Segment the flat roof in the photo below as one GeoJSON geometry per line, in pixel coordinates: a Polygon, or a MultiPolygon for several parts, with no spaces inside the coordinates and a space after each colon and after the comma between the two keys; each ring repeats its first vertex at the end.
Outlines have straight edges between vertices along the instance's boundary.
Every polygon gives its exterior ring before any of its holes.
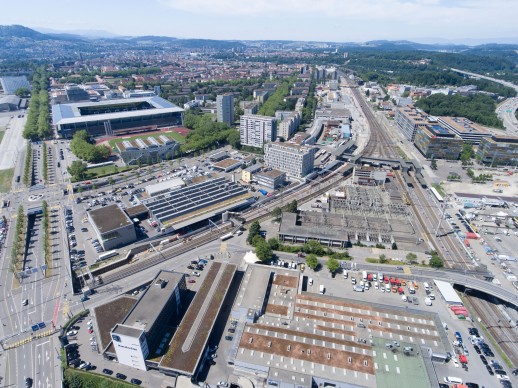
{"type": "Polygon", "coordinates": [[[129,217],[132,218],[133,218],[144,213],[148,213],[148,208],[141,204],[138,205],[126,208],[125,210],[129,217]]]}
{"type": "Polygon", "coordinates": [[[274,149],[281,150],[285,152],[293,153],[296,154],[303,153],[307,153],[314,149],[313,147],[303,146],[298,144],[283,142],[272,142],[267,144],[267,147],[274,149]]]}
{"type": "Polygon", "coordinates": [[[239,166],[243,163],[242,162],[238,160],[227,158],[228,159],[220,160],[222,161],[212,163],[212,166],[217,167],[215,168],[227,169],[232,167],[239,166]]]}
{"type": "Polygon", "coordinates": [[[235,264],[216,262],[212,262],[204,280],[191,303],[171,342],[167,352],[160,361],[159,367],[169,369],[188,376],[194,375],[204,351],[208,340],[237,267],[235,264]]]}
{"type": "Polygon", "coordinates": [[[53,124],[58,125],[77,123],[92,121],[102,121],[133,117],[162,114],[166,113],[183,112],[183,109],[158,96],[140,97],[124,99],[109,100],[105,100],[98,102],[85,102],[66,104],[57,104],[52,106],[53,124]],[[148,109],[104,113],[82,116],[80,112],[80,108],[97,107],[124,104],[142,103],[143,102],[147,103],[154,108],[148,109]]]}
{"type": "Polygon", "coordinates": [[[124,211],[115,204],[93,210],[89,211],[88,213],[93,222],[100,233],[105,233],[125,226],[132,225],[132,221],[124,211]]]}
{"type": "Polygon", "coordinates": [[[260,310],[263,305],[266,292],[273,268],[262,265],[249,265],[242,281],[240,289],[235,301],[233,309],[245,308],[247,309],[251,308],[260,310]]]}
{"type": "Polygon", "coordinates": [[[463,303],[451,284],[447,282],[438,280],[434,280],[434,282],[447,304],[463,305],[463,303]]]}
{"type": "Polygon", "coordinates": [[[144,331],[145,330],[121,324],[117,324],[113,330],[112,331],[113,333],[117,333],[118,334],[137,338],[141,336],[144,331]]]}
{"type": "Polygon", "coordinates": [[[443,122],[448,125],[452,127],[454,130],[460,134],[467,134],[482,135],[480,136],[486,135],[488,136],[492,134],[485,128],[478,124],[471,121],[466,118],[462,117],[443,117],[439,117],[439,122],[443,122]]]}
{"type": "Polygon", "coordinates": [[[185,275],[184,274],[165,270],[161,270],[140,298],[137,303],[122,322],[123,325],[128,326],[147,331],[151,328],[162,311],[165,307],[171,295],[177,287],[185,275]],[[163,288],[159,285],[166,283],[163,288]]]}
{"type": "Polygon", "coordinates": [[[142,200],[148,209],[152,212],[153,216],[163,224],[173,224],[176,229],[181,228],[175,223],[186,221],[190,224],[194,222],[192,219],[195,215],[205,218],[210,217],[228,206],[233,207],[246,203],[253,196],[243,187],[220,177],[193,184],[164,193],[148,199],[142,200]]]}
{"type": "Polygon", "coordinates": [[[286,175],[286,173],[278,170],[272,169],[272,170],[260,172],[254,175],[258,178],[260,177],[264,177],[270,179],[275,179],[283,175],[286,175]]]}
{"type": "Polygon", "coordinates": [[[145,189],[147,193],[152,197],[155,193],[159,193],[165,191],[163,190],[173,189],[185,186],[185,182],[180,178],[174,178],[169,180],[168,180],[158,183],[151,185],[146,186],[145,189]]]}
{"type": "Polygon", "coordinates": [[[119,323],[120,323],[137,302],[134,296],[124,295],[104,304],[94,308],[94,314],[96,318],[96,321],[99,332],[99,349],[106,351],[111,343],[111,330],[119,323]]]}
{"type": "Polygon", "coordinates": [[[518,197],[504,196],[489,195],[481,194],[466,193],[460,192],[454,192],[454,195],[458,197],[470,198],[475,199],[488,199],[497,200],[503,202],[505,202],[518,203],[518,197]]]}
{"type": "Polygon", "coordinates": [[[262,169],[263,167],[263,165],[258,163],[251,165],[244,170],[251,173],[253,173],[262,169]]]}

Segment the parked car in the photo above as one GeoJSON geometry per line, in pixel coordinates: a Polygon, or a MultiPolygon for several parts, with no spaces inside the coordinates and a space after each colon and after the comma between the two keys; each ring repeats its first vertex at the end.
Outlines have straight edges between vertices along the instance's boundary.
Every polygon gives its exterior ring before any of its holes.
{"type": "Polygon", "coordinates": [[[77,333],[77,330],[71,330],[66,333],[68,337],[69,336],[73,336],[77,335],[78,331],[77,333]]]}
{"type": "Polygon", "coordinates": [[[128,377],[127,376],[121,373],[116,373],[116,378],[119,379],[124,380],[128,377]]]}
{"type": "Polygon", "coordinates": [[[137,385],[141,385],[142,381],[138,379],[134,378],[133,378],[129,381],[133,384],[137,385]]]}
{"type": "Polygon", "coordinates": [[[105,368],[104,368],[102,372],[104,374],[108,375],[112,375],[113,373],[113,371],[109,369],[105,368]]]}

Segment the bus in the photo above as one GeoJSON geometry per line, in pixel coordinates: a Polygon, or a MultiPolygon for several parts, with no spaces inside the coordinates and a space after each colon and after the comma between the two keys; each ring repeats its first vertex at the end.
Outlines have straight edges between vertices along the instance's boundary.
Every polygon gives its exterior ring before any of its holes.
{"type": "Polygon", "coordinates": [[[221,241],[224,241],[233,237],[233,233],[229,233],[227,234],[226,234],[220,237],[221,241]]]}
{"type": "Polygon", "coordinates": [[[97,260],[98,262],[103,261],[107,259],[118,255],[119,254],[117,251],[113,250],[113,251],[106,252],[100,255],[99,256],[97,260]]]}
{"type": "Polygon", "coordinates": [[[438,202],[442,203],[444,200],[442,196],[439,193],[434,187],[431,187],[430,190],[435,198],[436,198],[438,202]]]}

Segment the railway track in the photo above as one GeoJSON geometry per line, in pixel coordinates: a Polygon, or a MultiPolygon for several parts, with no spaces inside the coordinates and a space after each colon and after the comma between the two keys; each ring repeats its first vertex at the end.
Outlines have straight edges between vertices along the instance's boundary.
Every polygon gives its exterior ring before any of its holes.
{"type": "Polygon", "coordinates": [[[493,338],[494,340],[505,354],[512,364],[514,368],[518,366],[518,334],[515,329],[511,328],[508,319],[496,305],[483,299],[477,298],[476,296],[466,295],[466,298],[471,306],[493,338]]]}

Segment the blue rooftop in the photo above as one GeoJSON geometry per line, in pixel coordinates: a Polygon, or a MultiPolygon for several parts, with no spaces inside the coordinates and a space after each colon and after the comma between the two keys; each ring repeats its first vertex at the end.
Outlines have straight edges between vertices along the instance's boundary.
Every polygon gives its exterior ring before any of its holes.
{"type": "Polygon", "coordinates": [[[442,135],[446,135],[449,134],[449,131],[441,126],[439,125],[431,125],[431,127],[435,133],[442,135]]]}

